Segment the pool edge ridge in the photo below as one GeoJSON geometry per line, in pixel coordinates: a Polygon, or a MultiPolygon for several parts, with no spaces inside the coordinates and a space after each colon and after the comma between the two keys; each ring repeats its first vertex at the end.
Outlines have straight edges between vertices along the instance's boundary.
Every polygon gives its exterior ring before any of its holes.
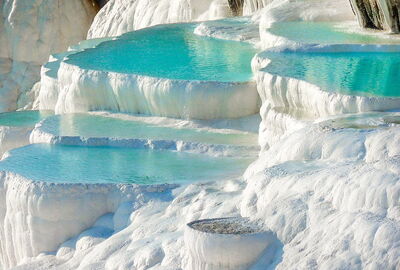
{"type": "Polygon", "coordinates": [[[183,119],[204,119],[237,118],[254,114],[258,112],[259,102],[255,81],[241,82],[188,81],[157,78],[133,74],[126,74],[103,71],[86,70],[74,65],[62,62],[58,74],[58,85],[57,89],[50,87],[50,100],[43,98],[40,102],[40,109],[54,109],[56,113],[79,112],[85,112],[93,110],[103,110],[134,113],[142,113],[157,116],[177,117],[183,119]]]}

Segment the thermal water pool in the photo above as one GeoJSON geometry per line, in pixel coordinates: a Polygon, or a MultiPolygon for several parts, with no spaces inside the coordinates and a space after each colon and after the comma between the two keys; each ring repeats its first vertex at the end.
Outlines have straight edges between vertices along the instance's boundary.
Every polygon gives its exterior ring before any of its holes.
{"type": "Polygon", "coordinates": [[[305,81],[318,86],[324,90],[349,95],[389,97],[400,97],[400,52],[324,52],[320,53],[312,52],[263,52],[262,56],[272,60],[262,71],[275,75],[293,78],[305,81]]]}
{"type": "Polygon", "coordinates": [[[13,111],[15,112],[10,112],[0,113],[0,126],[21,127],[32,127],[43,119],[54,114],[50,111],[13,111]]]}
{"type": "Polygon", "coordinates": [[[46,119],[37,127],[40,131],[57,136],[80,136],[88,138],[98,137],[121,138],[131,138],[161,140],[169,140],[206,143],[211,144],[229,144],[236,145],[253,146],[257,145],[257,134],[253,133],[230,130],[226,130],[219,132],[212,130],[189,128],[178,128],[163,126],[159,126],[147,123],[143,121],[123,119],[115,117],[109,117],[100,115],[86,114],[73,114],[55,115],[46,119]]]}
{"type": "Polygon", "coordinates": [[[224,40],[200,36],[193,34],[196,24],[173,24],[152,27],[124,34],[114,40],[101,43],[94,48],[68,56],[66,63],[88,70],[97,70],[121,73],[127,73],[167,79],[230,82],[243,82],[251,80],[252,74],[250,63],[256,51],[252,45],[242,42],[224,40]]]}
{"type": "Polygon", "coordinates": [[[211,157],[206,155],[167,151],[143,149],[131,149],[107,147],[87,147],[37,144],[33,144],[10,151],[10,155],[0,162],[0,170],[16,173],[34,181],[39,181],[59,183],[125,183],[148,184],[177,183],[189,183],[197,181],[208,181],[239,177],[252,160],[247,158],[237,158],[211,157]]]}
{"type": "Polygon", "coordinates": [[[322,22],[300,21],[292,21],[290,22],[278,22],[273,24],[268,30],[268,32],[274,35],[286,38],[292,41],[303,43],[326,44],[400,44],[400,37],[391,35],[378,35],[372,32],[354,32],[346,31],[350,27],[333,22],[322,22]]]}

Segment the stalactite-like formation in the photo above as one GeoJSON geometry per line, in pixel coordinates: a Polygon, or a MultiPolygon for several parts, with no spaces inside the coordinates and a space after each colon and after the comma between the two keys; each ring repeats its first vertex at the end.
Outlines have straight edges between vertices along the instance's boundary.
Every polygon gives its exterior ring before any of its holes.
{"type": "Polygon", "coordinates": [[[390,31],[394,33],[400,33],[400,21],[399,17],[400,9],[400,0],[350,0],[353,10],[357,16],[359,22],[362,27],[390,31]]]}
{"type": "Polygon", "coordinates": [[[244,0],[228,0],[229,6],[231,10],[233,15],[236,16],[241,16],[243,13],[243,8],[244,0]]]}

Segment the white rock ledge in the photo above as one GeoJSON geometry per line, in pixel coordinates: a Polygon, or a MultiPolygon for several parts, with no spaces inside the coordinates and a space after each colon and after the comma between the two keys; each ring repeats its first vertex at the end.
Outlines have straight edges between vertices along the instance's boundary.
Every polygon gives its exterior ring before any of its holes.
{"type": "MultiPolygon", "coordinates": [[[[386,111],[400,108],[400,98],[363,96],[347,95],[335,92],[329,92],[314,84],[298,79],[271,74],[263,70],[271,61],[262,52],[253,58],[252,63],[252,67],[256,77],[257,89],[262,101],[261,115],[263,120],[267,118],[267,114],[270,109],[277,108],[281,110],[290,111],[307,112],[307,116],[315,119],[322,117],[347,113],[356,113],[376,111],[386,111]]],[[[302,47],[289,49],[284,47],[275,48],[274,51],[280,50],[298,52],[335,52],[358,51],[368,52],[380,50],[388,52],[398,50],[400,46],[370,45],[303,45],[302,47]]]]}
{"type": "Polygon", "coordinates": [[[38,124],[32,132],[29,140],[31,144],[38,143],[54,144],[80,146],[105,146],[129,148],[140,149],[169,150],[183,152],[207,154],[213,156],[235,157],[239,156],[244,157],[256,157],[259,150],[259,146],[244,146],[234,145],[214,144],[210,144],[198,142],[188,142],[180,140],[174,140],[131,138],[96,137],[68,136],[60,136],[49,133],[40,129],[40,124],[38,124]]]}
{"type": "Polygon", "coordinates": [[[54,251],[69,238],[73,237],[92,225],[101,216],[110,212],[115,212],[121,203],[131,201],[143,205],[150,197],[165,192],[177,185],[164,185],[144,186],[125,184],[57,184],[33,181],[12,173],[2,171],[0,175],[0,268],[8,269],[22,262],[27,258],[37,256],[41,253],[54,251]]]}
{"type": "MultiPolygon", "coordinates": [[[[255,82],[230,82],[196,81],[175,80],[137,75],[103,71],[85,70],[77,66],[62,62],[58,71],[58,87],[42,85],[39,100],[41,110],[46,109],[53,110],[57,113],[63,113],[84,112],[98,110],[105,110],[119,112],[139,113],[143,114],[191,119],[239,118],[257,113],[259,109],[259,100],[255,82]]],[[[47,82],[42,80],[42,84],[47,82]]]]}

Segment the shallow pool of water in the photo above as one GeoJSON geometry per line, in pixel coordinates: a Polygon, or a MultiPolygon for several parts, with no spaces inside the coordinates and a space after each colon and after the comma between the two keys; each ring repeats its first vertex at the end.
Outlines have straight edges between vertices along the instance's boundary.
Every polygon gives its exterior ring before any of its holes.
{"type": "Polygon", "coordinates": [[[241,158],[210,157],[205,155],[168,151],[164,151],[137,149],[130,149],[106,147],[88,147],[34,144],[18,149],[12,150],[9,157],[0,162],[0,170],[10,171],[36,181],[63,183],[126,183],[149,184],[174,183],[189,183],[197,181],[208,181],[240,176],[252,160],[241,158]]]}
{"type": "Polygon", "coordinates": [[[348,95],[373,96],[386,97],[400,97],[400,52],[356,52],[334,53],[321,53],[285,52],[283,53],[263,53],[264,56],[272,60],[272,62],[262,70],[272,74],[306,81],[318,86],[327,91],[336,92],[348,95]]]}
{"type": "Polygon", "coordinates": [[[295,21],[293,22],[282,22],[274,23],[268,31],[274,35],[284,37],[296,42],[306,43],[329,44],[400,44],[400,36],[379,35],[371,33],[351,32],[345,31],[350,27],[341,26],[336,23],[330,22],[309,22],[305,21],[301,22],[295,21]]]}
{"type": "Polygon", "coordinates": [[[189,142],[197,142],[213,144],[253,145],[257,145],[257,134],[241,132],[233,133],[229,132],[221,133],[200,129],[164,127],[146,123],[145,122],[128,120],[97,115],[85,114],[65,114],[63,115],[56,115],[48,118],[42,123],[41,130],[54,135],[61,136],[103,137],[122,138],[154,139],[152,140],[177,140],[189,142]]]}
{"type": "Polygon", "coordinates": [[[16,111],[14,112],[10,112],[0,113],[0,126],[4,126],[25,127],[33,126],[37,123],[43,119],[54,114],[50,111],[16,111]]]}
{"type": "Polygon", "coordinates": [[[200,36],[193,34],[196,24],[172,24],[152,27],[128,33],[121,36],[114,40],[101,43],[95,47],[69,56],[66,62],[84,69],[108,71],[122,73],[131,73],[155,77],[183,80],[195,80],[229,82],[239,82],[248,81],[252,79],[251,60],[256,52],[253,46],[248,43],[224,40],[200,36]]]}

